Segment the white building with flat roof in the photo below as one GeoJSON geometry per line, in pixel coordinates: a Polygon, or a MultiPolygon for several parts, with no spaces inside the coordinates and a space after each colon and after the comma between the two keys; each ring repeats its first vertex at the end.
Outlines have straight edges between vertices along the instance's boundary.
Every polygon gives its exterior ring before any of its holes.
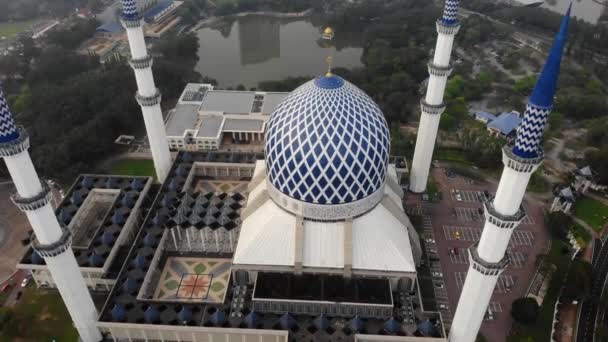
{"type": "Polygon", "coordinates": [[[288,93],[274,93],[270,92],[214,90],[212,85],[190,83],[185,88],[176,106],[167,119],[166,126],[169,147],[173,150],[203,151],[220,149],[261,151],[263,147],[264,135],[266,124],[271,114],[288,93]]]}

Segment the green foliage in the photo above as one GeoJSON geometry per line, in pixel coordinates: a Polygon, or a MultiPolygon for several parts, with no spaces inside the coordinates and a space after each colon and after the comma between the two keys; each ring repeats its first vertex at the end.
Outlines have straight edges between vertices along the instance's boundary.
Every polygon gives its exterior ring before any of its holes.
{"type": "Polygon", "coordinates": [[[69,50],[76,48],[87,39],[88,39],[94,34],[96,29],[99,25],[99,22],[95,19],[78,19],[70,28],[60,28],[49,31],[47,35],[47,40],[49,43],[57,45],[69,50]]]}
{"type": "Polygon", "coordinates": [[[545,225],[554,238],[566,241],[567,235],[569,228],[572,224],[572,218],[562,212],[554,212],[546,214],[545,219],[545,225]]]}
{"type": "Polygon", "coordinates": [[[513,88],[517,92],[524,95],[529,94],[530,94],[536,83],[538,75],[531,75],[522,78],[516,81],[513,88]]]}
{"type": "Polygon", "coordinates": [[[539,312],[539,307],[535,299],[527,297],[523,297],[515,300],[512,304],[511,311],[511,315],[515,321],[521,324],[526,325],[530,325],[536,322],[538,318],[539,312]]]}
{"type": "Polygon", "coordinates": [[[594,229],[599,232],[604,226],[608,221],[608,206],[607,206],[596,200],[591,198],[586,197],[578,200],[577,201],[574,208],[574,215],[588,224],[594,229]]]}
{"type": "Polygon", "coordinates": [[[602,140],[592,142],[592,145],[601,146],[601,150],[592,150],[586,153],[585,158],[588,163],[597,174],[599,182],[603,184],[608,184],[608,145],[603,144],[602,141],[608,137],[608,135],[603,135],[602,140]]]}
{"type": "Polygon", "coordinates": [[[591,292],[591,273],[592,267],[590,263],[584,260],[576,259],[571,264],[567,278],[563,289],[562,296],[563,301],[567,302],[571,302],[575,300],[580,301],[588,298],[591,292]]]}
{"type": "Polygon", "coordinates": [[[11,308],[7,307],[0,307],[0,333],[8,333],[14,321],[14,314],[11,308]]]}
{"type": "Polygon", "coordinates": [[[4,330],[0,329],[0,342],[25,341],[48,341],[50,337],[59,341],[74,342],[78,341],[78,336],[71,319],[58,292],[40,290],[31,286],[25,289],[21,298],[11,310],[5,308],[1,308],[5,313],[0,315],[6,317],[6,312],[12,312],[8,314],[9,321],[4,330]]]}
{"type": "Polygon", "coordinates": [[[153,162],[152,160],[128,159],[122,159],[112,164],[109,168],[109,174],[123,175],[146,176],[156,178],[156,174],[153,162]]]}
{"type": "Polygon", "coordinates": [[[14,98],[11,105],[11,109],[13,113],[20,113],[26,109],[24,108],[27,108],[31,101],[31,92],[30,87],[26,85],[22,87],[21,92],[18,96],[14,97],[14,98]]]}
{"type": "Polygon", "coordinates": [[[44,50],[34,66],[27,75],[27,81],[31,84],[35,84],[45,82],[54,82],[63,81],[77,74],[96,68],[98,65],[98,58],[78,55],[71,51],[58,46],[50,46],[44,50]]]}
{"type": "Polygon", "coordinates": [[[577,241],[578,244],[583,248],[591,241],[592,237],[590,232],[586,229],[580,225],[576,223],[573,223],[570,227],[570,231],[574,237],[577,241]]]}
{"type": "Polygon", "coordinates": [[[504,38],[509,32],[502,28],[500,30],[490,21],[476,14],[469,16],[463,20],[462,19],[461,29],[456,37],[459,46],[466,48],[472,48],[476,45],[482,43],[487,42],[491,40],[504,38]]]}
{"type": "Polygon", "coordinates": [[[504,139],[489,135],[485,129],[473,128],[465,128],[462,133],[461,140],[463,148],[466,158],[474,163],[478,167],[487,169],[498,168],[502,166],[501,159],[502,147],[505,143],[504,139]]]}

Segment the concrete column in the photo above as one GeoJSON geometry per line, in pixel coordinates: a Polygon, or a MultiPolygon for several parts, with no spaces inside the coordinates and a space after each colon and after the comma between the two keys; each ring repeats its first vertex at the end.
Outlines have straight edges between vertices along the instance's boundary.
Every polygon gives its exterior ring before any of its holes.
{"type": "Polygon", "coordinates": [[[447,25],[440,20],[437,24],[438,35],[433,59],[429,66],[429,80],[426,95],[422,103],[422,109],[413,160],[410,172],[410,191],[420,193],[425,192],[432,160],[433,152],[440,120],[440,116],[444,109],[443,98],[448,76],[451,72],[450,63],[450,59],[454,38],[459,28],[459,24],[447,25]]]}
{"type": "Polygon", "coordinates": [[[137,99],[142,109],[147,134],[158,180],[162,183],[166,179],[172,163],[161,109],[160,105],[161,97],[155,85],[152,70],[152,58],[148,55],[143,32],[143,24],[141,20],[138,21],[123,21],[123,25],[126,29],[132,58],[131,63],[135,76],[138,88],[137,99]]]}
{"type": "Polygon", "coordinates": [[[83,342],[96,342],[101,340],[101,335],[96,326],[97,312],[71,248],[71,239],[68,231],[61,228],[50,203],[52,195],[49,188],[44,188],[37,175],[26,148],[24,148],[21,152],[5,157],[5,161],[16,188],[19,197],[12,198],[18,207],[25,212],[35,234],[40,251],[45,247],[47,251],[41,254],[74,323],[83,342]]]}

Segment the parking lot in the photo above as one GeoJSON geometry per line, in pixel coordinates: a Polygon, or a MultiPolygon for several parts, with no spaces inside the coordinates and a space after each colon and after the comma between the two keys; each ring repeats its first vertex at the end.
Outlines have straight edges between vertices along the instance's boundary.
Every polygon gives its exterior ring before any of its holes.
{"type": "Polygon", "coordinates": [[[434,230],[431,216],[428,213],[422,206],[414,206],[422,215],[423,237],[431,276],[432,276],[433,289],[437,310],[441,312],[444,322],[451,323],[453,315],[449,306],[449,299],[446,287],[443,281],[443,272],[436,246],[434,230]]]}
{"type": "MultiPolygon", "coordinates": [[[[450,193],[453,201],[459,202],[470,203],[482,203],[488,198],[483,191],[461,190],[459,189],[451,189],[450,193]]],[[[493,196],[495,192],[488,192],[488,196],[493,196]]]]}
{"type": "MultiPolygon", "coordinates": [[[[480,227],[457,226],[443,225],[443,230],[444,238],[448,241],[458,240],[474,242],[480,239],[482,228],[480,227]]],[[[511,247],[522,246],[532,246],[535,239],[535,233],[528,230],[521,230],[518,228],[513,232],[510,244],[511,247]]]]}
{"type": "MultiPolygon", "coordinates": [[[[513,287],[515,283],[515,278],[512,276],[503,274],[499,276],[496,287],[495,286],[494,293],[497,294],[502,294],[510,292],[513,287]]],[[[455,272],[454,275],[456,280],[456,284],[459,290],[463,288],[462,287],[466,278],[466,272],[455,272]]]]}
{"type": "MultiPolygon", "coordinates": [[[[448,328],[452,318],[451,310],[455,309],[469,267],[468,248],[480,239],[485,219],[483,209],[483,203],[487,197],[494,195],[496,184],[489,184],[478,180],[472,181],[463,176],[449,177],[440,169],[434,168],[432,172],[438,188],[444,194],[439,202],[430,202],[415,194],[407,194],[405,206],[408,215],[422,214],[424,231],[421,235],[425,241],[425,249],[429,257],[434,259],[429,264],[426,287],[432,288],[436,298],[436,307],[441,313],[448,328]]],[[[514,229],[507,253],[511,262],[499,278],[481,330],[490,341],[506,342],[505,332],[509,330],[511,321],[508,313],[513,300],[525,295],[535,269],[535,255],[546,253],[547,243],[547,236],[542,226],[542,203],[534,199],[526,198],[524,206],[528,215],[519,227],[514,229]]]]}
{"type": "MultiPolygon", "coordinates": [[[[468,250],[467,248],[449,248],[450,261],[454,264],[467,264],[468,266],[469,261],[468,250]]],[[[510,259],[509,266],[515,268],[522,268],[526,260],[525,255],[521,252],[510,249],[507,253],[510,259]]]]}

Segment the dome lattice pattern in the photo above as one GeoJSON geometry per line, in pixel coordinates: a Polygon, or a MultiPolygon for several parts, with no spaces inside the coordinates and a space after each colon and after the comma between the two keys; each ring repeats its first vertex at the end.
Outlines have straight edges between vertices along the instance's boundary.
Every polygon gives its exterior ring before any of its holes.
{"type": "Polygon", "coordinates": [[[268,178],[272,185],[281,192],[295,199],[316,204],[336,204],[349,203],[365,198],[379,189],[384,184],[389,152],[389,133],[385,119],[381,111],[371,98],[355,86],[334,76],[310,81],[294,91],[280,104],[272,115],[268,125],[266,144],[266,163],[268,178]],[[335,86],[327,87],[330,83],[335,86]]]}

